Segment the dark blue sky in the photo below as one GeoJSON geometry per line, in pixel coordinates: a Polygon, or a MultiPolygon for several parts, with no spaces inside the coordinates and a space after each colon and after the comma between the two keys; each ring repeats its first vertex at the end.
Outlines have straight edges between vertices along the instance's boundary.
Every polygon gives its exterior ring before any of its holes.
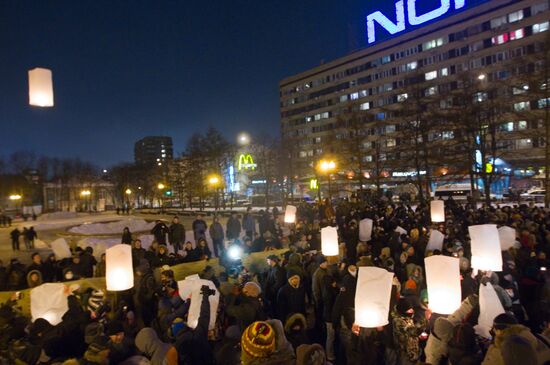
{"type": "Polygon", "coordinates": [[[331,60],[365,44],[364,19],[369,12],[379,8],[392,9],[394,1],[350,0],[218,0],[214,1],[120,0],[97,1],[79,0],[0,0],[0,155],[7,155],[16,150],[26,149],[50,156],[83,158],[104,166],[133,159],[133,142],[147,135],[171,135],[177,152],[183,151],[188,136],[210,124],[221,130],[232,140],[240,130],[279,135],[279,107],[278,82],[285,77],[318,65],[322,59],[331,60]],[[51,68],[54,76],[55,108],[39,109],[28,107],[27,70],[37,66],[51,68]]]}

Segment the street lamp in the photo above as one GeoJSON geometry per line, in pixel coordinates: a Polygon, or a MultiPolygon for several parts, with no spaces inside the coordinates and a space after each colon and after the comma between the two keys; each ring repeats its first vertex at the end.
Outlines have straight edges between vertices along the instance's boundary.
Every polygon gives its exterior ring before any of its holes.
{"type": "Polygon", "coordinates": [[[128,189],[125,190],[125,194],[127,195],[131,195],[132,194],[132,190],[128,188],[128,189]]]}
{"type": "Polygon", "coordinates": [[[213,190],[214,188],[215,196],[215,210],[218,210],[219,206],[219,193],[218,191],[221,184],[221,179],[218,175],[214,174],[208,176],[208,183],[213,190]]]}
{"type": "Polygon", "coordinates": [[[163,203],[164,197],[163,199],[163,194],[162,190],[166,189],[165,188],[165,185],[162,183],[158,183],[157,185],[157,189],[159,190],[161,195],[160,200],[160,208],[161,214],[163,211],[163,203]]]}
{"type": "Polygon", "coordinates": [[[12,194],[14,195],[10,195],[9,198],[10,200],[14,201],[21,200],[22,198],[22,196],[18,194],[12,194]]]}
{"type": "Polygon", "coordinates": [[[159,190],[163,190],[165,187],[166,186],[162,183],[158,183],[157,187],[159,190]]]}
{"type": "Polygon", "coordinates": [[[336,168],[336,162],[333,160],[321,160],[319,163],[318,167],[321,172],[327,174],[328,184],[328,190],[329,200],[332,200],[331,193],[331,174],[336,168]]]}
{"type": "Polygon", "coordinates": [[[246,132],[242,132],[238,135],[237,140],[239,145],[248,145],[250,142],[250,135],[246,132]]]}
{"type": "Polygon", "coordinates": [[[80,193],[81,197],[82,197],[87,200],[86,206],[87,204],[88,211],[90,211],[90,201],[91,191],[89,190],[82,190],[80,193]]]}

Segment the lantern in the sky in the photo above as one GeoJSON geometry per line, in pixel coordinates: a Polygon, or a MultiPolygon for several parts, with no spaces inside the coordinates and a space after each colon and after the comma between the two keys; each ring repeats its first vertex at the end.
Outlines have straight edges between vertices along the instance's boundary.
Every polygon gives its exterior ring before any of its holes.
{"type": "Polygon", "coordinates": [[[429,305],[430,309],[435,313],[442,314],[450,314],[460,307],[462,298],[460,278],[459,259],[457,258],[440,255],[437,255],[424,258],[425,265],[429,305]]]}
{"type": "Polygon", "coordinates": [[[384,269],[373,267],[358,267],[358,274],[357,287],[355,297],[355,322],[359,327],[372,328],[383,326],[389,323],[388,318],[392,288],[393,274],[384,269]]]}
{"type": "Polygon", "coordinates": [[[30,305],[32,320],[33,322],[39,318],[47,320],[50,324],[55,326],[61,322],[63,316],[68,310],[68,303],[65,285],[60,283],[46,283],[34,288],[30,290],[30,305]]]}
{"type": "Polygon", "coordinates": [[[434,200],[430,202],[431,217],[431,221],[434,223],[438,223],[445,222],[445,218],[444,201],[442,200],[434,200]]]}
{"type": "Polygon", "coordinates": [[[370,240],[372,236],[373,220],[368,218],[364,218],[366,219],[362,219],[359,223],[359,240],[365,242],[369,241],[370,240]]]}
{"type": "Polygon", "coordinates": [[[321,229],[321,246],[323,255],[328,256],[337,256],[339,253],[338,237],[337,228],[329,226],[321,229]]]}
{"type": "Polygon", "coordinates": [[[296,213],[297,209],[295,206],[291,205],[287,205],[285,211],[284,222],[287,223],[294,223],[296,219],[296,213]]]}
{"type": "Polygon", "coordinates": [[[123,244],[118,244],[106,250],[106,287],[108,291],[121,291],[131,289],[134,285],[134,280],[132,259],[131,246],[123,244]]]}
{"type": "Polygon", "coordinates": [[[471,249],[472,255],[471,266],[478,270],[489,271],[502,271],[502,260],[500,240],[498,231],[496,225],[492,224],[487,224],[483,225],[468,226],[469,233],[471,240],[471,249]]]}
{"type": "Polygon", "coordinates": [[[29,91],[29,104],[33,106],[46,107],[53,107],[54,105],[52,74],[51,70],[43,68],[35,68],[28,71],[29,91]]]}

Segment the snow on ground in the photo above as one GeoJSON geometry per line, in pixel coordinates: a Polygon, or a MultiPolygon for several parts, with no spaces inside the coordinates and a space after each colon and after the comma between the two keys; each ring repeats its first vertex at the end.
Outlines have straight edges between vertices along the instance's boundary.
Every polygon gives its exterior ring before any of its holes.
{"type": "Polygon", "coordinates": [[[86,223],[69,229],[69,232],[73,233],[89,235],[100,234],[121,234],[124,228],[128,227],[131,232],[137,232],[150,231],[154,227],[155,223],[153,222],[150,223],[142,219],[127,218],[129,219],[120,220],[115,222],[101,223],[86,223]]]}
{"type": "Polygon", "coordinates": [[[46,213],[39,216],[38,219],[40,221],[54,220],[65,219],[77,218],[78,217],[78,213],[74,212],[54,212],[52,213],[46,213]]]}

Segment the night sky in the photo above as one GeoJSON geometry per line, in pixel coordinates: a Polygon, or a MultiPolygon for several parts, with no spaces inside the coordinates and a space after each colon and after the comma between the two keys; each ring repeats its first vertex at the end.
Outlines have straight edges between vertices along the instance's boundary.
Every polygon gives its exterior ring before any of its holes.
{"type": "MultiPolygon", "coordinates": [[[[183,151],[188,138],[193,132],[204,130],[209,124],[217,127],[232,141],[240,130],[279,136],[279,96],[278,83],[281,79],[341,56],[366,44],[365,16],[380,7],[380,1],[364,0],[265,0],[169,1],[111,0],[107,1],[69,0],[0,0],[0,156],[23,149],[50,156],[82,158],[103,166],[133,159],[133,143],[146,135],[168,135],[173,137],[176,153],[183,151]],[[28,106],[27,70],[38,66],[53,69],[56,107],[41,109],[28,106]]],[[[392,9],[394,1],[383,1],[382,10],[392,9]]]]}

